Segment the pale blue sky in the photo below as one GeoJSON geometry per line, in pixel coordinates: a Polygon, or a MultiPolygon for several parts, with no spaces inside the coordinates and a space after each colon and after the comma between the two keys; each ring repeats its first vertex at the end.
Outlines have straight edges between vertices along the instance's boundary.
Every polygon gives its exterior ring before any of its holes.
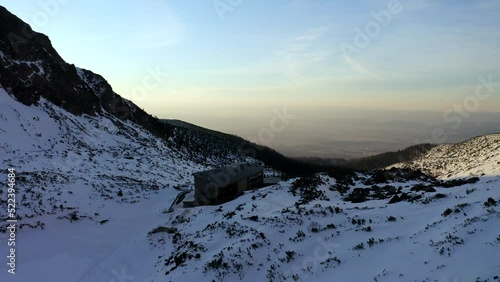
{"type": "MultiPolygon", "coordinates": [[[[65,0],[37,1],[3,0],[2,5],[27,22],[36,30],[48,35],[59,52],[68,62],[103,75],[120,95],[132,100],[150,112],[164,118],[179,118],[204,125],[205,118],[245,117],[271,113],[273,108],[286,106],[296,112],[312,116],[319,107],[328,119],[326,108],[387,109],[446,111],[473,94],[480,75],[491,75],[500,82],[500,0],[467,0],[403,0],[399,1],[371,0],[356,1],[298,0],[203,0],[87,1],[65,0]],[[398,6],[398,11],[371,36],[366,46],[356,45],[357,28],[363,30],[375,19],[372,13],[398,6]],[[143,81],[155,69],[167,74],[145,90],[143,81]],[[347,58],[343,50],[348,44],[357,48],[357,53],[347,58]],[[58,4],[50,10],[43,6],[46,2],[58,4]],[[228,3],[240,3],[233,7],[228,3]]],[[[479,111],[497,111],[500,102],[496,92],[489,100],[481,102],[479,111]]]]}

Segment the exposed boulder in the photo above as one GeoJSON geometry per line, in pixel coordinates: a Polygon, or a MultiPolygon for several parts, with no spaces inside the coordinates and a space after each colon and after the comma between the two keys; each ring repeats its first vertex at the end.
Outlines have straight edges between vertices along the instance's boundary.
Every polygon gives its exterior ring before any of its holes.
{"type": "Polygon", "coordinates": [[[177,228],[171,227],[166,227],[160,226],[148,233],[153,234],[162,233],[173,234],[177,233],[177,228]]]}

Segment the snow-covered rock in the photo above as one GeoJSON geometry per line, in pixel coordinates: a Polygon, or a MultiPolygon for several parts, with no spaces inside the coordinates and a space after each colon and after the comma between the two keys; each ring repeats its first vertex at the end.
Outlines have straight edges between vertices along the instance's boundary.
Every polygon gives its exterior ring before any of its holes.
{"type": "Polygon", "coordinates": [[[500,134],[492,134],[474,138],[458,144],[445,144],[436,146],[426,153],[420,158],[411,162],[394,165],[394,167],[407,167],[415,169],[421,169],[433,175],[445,178],[479,176],[491,176],[500,175],[500,134]]]}

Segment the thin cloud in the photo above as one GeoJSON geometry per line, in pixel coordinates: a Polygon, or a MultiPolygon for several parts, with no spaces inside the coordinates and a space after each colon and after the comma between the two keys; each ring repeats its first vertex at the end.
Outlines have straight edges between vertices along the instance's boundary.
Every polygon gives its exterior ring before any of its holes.
{"type": "Polygon", "coordinates": [[[307,30],[305,33],[295,37],[291,44],[285,49],[277,52],[278,57],[280,58],[285,66],[285,75],[291,77],[299,76],[305,72],[308,69],[326,60],[331,55],[331,51],[319,50],[316,45],[328,31],[329,27],[321,27],[307,30]]]}
{"type": "Polygon", "coordinates": [[[328,28],[326,27],[322,27],[320,28],[316,28],[308,30],[305,34],[302,35],[295,38],[295,41],[314,41],[322,37],[328,30],[328,28]]]}
{"type": "Polygon", "coordinates": [[[371,79],[378,78],[378,76],[373,72],[359,62],[352,58],[348,56],[343,56],[344,60],[347,65],[362,78],[367,78],[371,79]]]}

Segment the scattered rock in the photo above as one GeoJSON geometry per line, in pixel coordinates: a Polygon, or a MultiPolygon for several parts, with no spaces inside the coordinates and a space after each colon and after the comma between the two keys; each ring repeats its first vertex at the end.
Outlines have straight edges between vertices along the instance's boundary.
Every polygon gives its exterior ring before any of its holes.
{"type": "Polygon", "coordinates": [[[150,234],[164,233],[173,234],[177,233],[177,228],[171,227],[166,227],[160,226],[151,231],[150,234]]]}

